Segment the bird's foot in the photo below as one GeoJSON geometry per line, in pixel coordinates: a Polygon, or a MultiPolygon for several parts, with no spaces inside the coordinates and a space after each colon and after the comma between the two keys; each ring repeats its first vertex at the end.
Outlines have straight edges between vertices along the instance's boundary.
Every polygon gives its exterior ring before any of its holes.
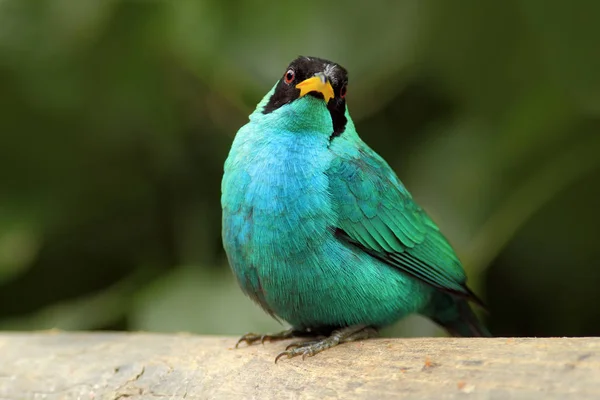
{"type": "Polygon", "coordinates": [[[344,328],[332,332],[330,336],[321,340],[317,340],[292,343],[286,347],[286,351],[279,354],[275,359],[275,364],[282,357],[292,358],[301,355],[303,360],[307,357],[311,357],[318,353],[342,343],[344,343],[371,338],[377,336],[377,332],[374,328],[363,325],[357,325],[344,328]]]}
{"type": "Polygon", "coordinates": [[[238,348],[239,344],[245,341],[247,345],[251,345],[256,342],[263,344],[267,341],[275,341],[288,339],[294,337],[294,331],[292,328],[287,330],[273,334],[262,334],[248,333],[242,336],[238,341],[235,346],[235,348],[238,348]]]}

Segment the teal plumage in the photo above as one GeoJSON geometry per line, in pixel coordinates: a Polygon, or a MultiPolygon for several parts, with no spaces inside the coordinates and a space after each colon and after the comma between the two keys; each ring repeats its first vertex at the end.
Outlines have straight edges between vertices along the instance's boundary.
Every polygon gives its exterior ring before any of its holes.
{"type": "MultiPolygon", "coordinates": [[[[238,131],[225,165],[222,185],[223,241],[230,265],[243,291],[270,314],[291,323],[293,330],[270,339],[342,329],[341,342],[369,336],[356,334],[386,326],[412,313],[425,314],[454,334],[466,336],[489,335],[470,309],[467,300],[479,301],[467,287],[464,270],[453,250],[436,225],[418,205],[387,163],[360,139],[345,104],[347,72],[337,64],[317,58],[300,57],[292,62],[281,79],[259,104],[247,124],[238,131]],[[359,327],[351,332],[347,327],[359,327]]],[[[311,343],[296,350],[282,353],[291,356],[300,354],[311,355],[323,349],[311,343]]],[[[252,343],[259,335],[250,334],[240,339],[252,343]]]]}

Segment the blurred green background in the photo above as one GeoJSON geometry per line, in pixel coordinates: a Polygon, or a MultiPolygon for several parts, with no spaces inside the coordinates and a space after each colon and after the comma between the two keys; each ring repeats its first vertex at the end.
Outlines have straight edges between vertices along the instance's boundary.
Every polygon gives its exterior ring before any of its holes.
{"type": "MultiPolygon", "coordinates": [[[[311,0],[298,3],[252,1],[0,0],[0,330],[53,328],[139,330],[225,334],[278,330],[280,326],[242,295],[229,271],[220,238],[220,183],[222,167],[236,130],[297,55],[319,56],[339,62],[350,71],[348,103],[362,137],[388,160],[420,203],[440,225],[463,260],[473,288],[489,304],[490,314],[482,314],[495,335],[600,335],[600,23],[600,2],[578,0],[567,3],[527,0],[495,2],[435,0],[331,3],[311,0]]],[[[423,318],[413,317],[386,331],[394,335],[436,335],[442,332],[423,318]]]]}

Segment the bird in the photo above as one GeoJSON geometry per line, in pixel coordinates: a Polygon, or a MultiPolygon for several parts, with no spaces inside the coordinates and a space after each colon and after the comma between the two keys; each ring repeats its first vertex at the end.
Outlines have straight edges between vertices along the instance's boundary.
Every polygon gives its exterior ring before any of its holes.
{"type": "Polygon", "coordinates": [[[417,203],[386,161],[360,138],[347,108],[348,72],[340,64],[316,57],[300,56],[290,63],[281,77],[259,103],[249,117],[249,121],[238,130],[225,163],[221,186],[222,240],[229,264],[243,292],[276,320],[288,322],[291,328],[278,333],[268,334],[246,333],[237,343],[255,344],[300,337],[275,358],[309,357],[339,344],[376,337],[380,329],[412,314],[424,315],[445,329],[450,335],[466,337],[492,336],[475,314],[470,302],[486,307],[467,285],[465,271],[453,248],[435,223],[417,203]]]}

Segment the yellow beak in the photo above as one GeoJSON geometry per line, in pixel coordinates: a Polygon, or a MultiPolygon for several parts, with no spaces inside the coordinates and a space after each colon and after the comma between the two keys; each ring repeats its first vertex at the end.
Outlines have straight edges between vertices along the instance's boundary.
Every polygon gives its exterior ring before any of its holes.
{"type": "Polygon", "coordinates": [[[323,73],[319,73],[314,76],[308,79],[307,79],[296,85],[296,89],[300,89],[300,97],[301,97],[313,91],[321,93],[324,97],[325,102],[328,103],[330,99],[334,97],[334,93],[331,84],[328,80],[323,73]]]}

